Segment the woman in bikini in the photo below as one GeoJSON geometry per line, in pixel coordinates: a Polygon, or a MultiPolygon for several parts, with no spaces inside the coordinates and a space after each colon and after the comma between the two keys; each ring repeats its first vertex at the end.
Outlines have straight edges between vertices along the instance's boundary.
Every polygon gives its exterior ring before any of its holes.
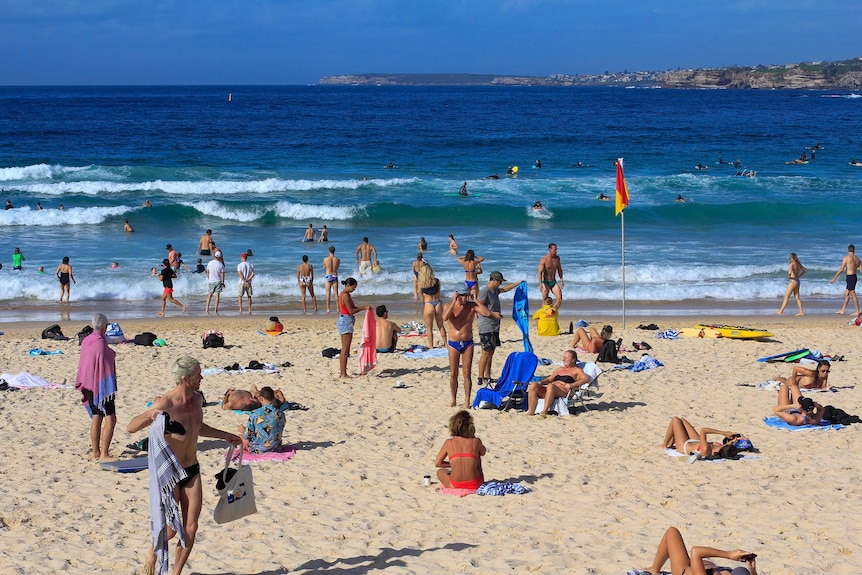
{"type": "Polygon", "coordinates": [[[419,280],[419,270],[424,261],[423,255],[421,251],[417,255],[416,259],[412,264],[413,281],[414,295],[414,300],[418,302],[420,298],[421,293],[418,278],[419,280]]]}
{"type": "Polygon", "coordinates": [[[534,416],[539,397],[544,399],[544,405],[539,417],[543,418],[547,417],[548,411],[557,398],[567,397],[570,391],[583,385],[589,383],[590,379],[583,370],[576,365],[578,360],[576,351],[566,350],[563,356],[563,367],[557,369],[548,377],[540,381],[529,384],[528,389],[528,410],[527,415],[534,416]]]}
{"type": "Polygon", "coordinates": [[[371,306],[367,306],[359,308],[354,305],[351,295],[359,285],[353,277],[349,277],[342,282],[343,288],[338,298],[339,304],[340,317],[337,322],[337,327],[341,337],[340,368],[340,378],[348,378],[347,369],[347,364],[352,340],[355,321],[355,314],[361,311],[371,310],[371,306]]]}
{"type": "Polygon", "coordinates": [[[434,348],[434,327],[435,321],[444,346],[447,340],[447,336],[443,320],[443,305],[441,299],[441,289],[439,280],[435,276],[432,267],[427,263],[423,263],[419,266],[418,277],[418,285],[423,297],[423,318],[425,322],[428,340],[428,348],[434,348]]]}
{"type": "Polygon", "coordinates": [[[788,379],[777,375],[773,379],[787,385],[792,381],[802,389],[828,389],[828,379],[831,368],[831,363],[827,360],[818,360],[816,367],[811,368],[801,365],[794,365],[791,375],[788,379]]]}
{"type": "Polygon", "coordinates": [[[313,303],[314,311],[317,313],[318,309],[313,287],[314,274],[312,265],[308,263],[308,255],[302,255],[302,263],[297,268],[297,279],[301,294],[303,313],[307,313],[306,300],[306,291],[310,294],[313,303]]]}
{"type": "Polygon", "coordinates": [[[809,397],[803,397],[798,383],[792,378],[785,381],[778,391],[777,404],[773,409],[774,413],[782,420],[792,426],[817,425],[823,417],[824,407],[809,397]]]}
{"type": "Polygon", "coordinates": [[[72,272],[72,267],[69,263],[70,260],[68,256],[62,258],[62,262],[58,267],[55,274],[58,279],[61,289],[60,302],[63,302],[63,297],[65,293],[67,303],[69,302],[70,292],[70,279],[72,283],[77,283],[72,272]]]}
{"type": "Polygon", "coordinates": [[[481,263],[485,259],[480,256],[476,256],[473,250],[468,250],[465,255],[457,258],[464,269],[465,273],[465,285],[474,297],[478,297],[478,273],[481,273],[481,263]]]}
{"type": "Polygon", "coordinates": [[[780,309],[774,313],[781,315],[788,304],[790,296],[794,296],[799,309],[799,311],[796,315],[800,316],[804,315],[802,301],[800,295],[800,278],[808,271],[800,262],[796,253],[790,253],[789,258],[789,266],[788,273],[789,283],[780,309]]]}
{"type": "Polygon", "coordinates": [[[444,487],[475,490],[485,482],[480,458],[486,454],[486,449],[481,440],[475,436],[475,428],[472,415],[467,411],[461,410],[449,418],[449,430],[451,437],[444,442],[436,458],[435,466],[439,468],[437,472],[438,479],[444,487]]]}
{"type": "Polygon", "coordinates": [[[595,330],[595,328],[590,327],[588,332],[583,327],[578,328],[573,341],[570,347],[575,348],[579,347],[584,350],[590,353],[599,353],[605,340],[610,339],[613,335],[613,328],[609,325],[605,325],[600,333],[595,330]]]}
{"type": "Polygon", "coordinates": [[[666,434],[661,447],[673,449],[683,454],[691,456],[691,463],[702,457],[708,457],[716,455],[722,458],[732,458],[740,451],[754,449],[751,441],[741,434],[730,431],[724,431],[708,428],[701,428],[699,433],[689,421],[681,417],[673,417],[667,428],[666,434]],[[723,437],[722,442],[712,442],[708,441],[708,435],[719,435],[723,437]]]}
{"type": "Polygon", "coordinates": [[[449,246],[449,253],[452,255],[457,255],[458,253],[458,245],[454,238],[453,234],[449,234],[448,237],[450,241],[449,246]]]}
{"type": "Polygon", "coordinates": [[[421,236],[418,245],[418,251],[423,253],[427,251],[428,248],[426,238],[421,236]]]}
{"type": "Polygon", "coordinates": [[[681,534],[677,528],[671,527],[666,530],[661,540],[652,564],[647,570],[633,571],[641,575],[651,575],[660,573],[663,566],[669,559],[672,575],[743,575],[757,575],[756,564],[756,554],[738,549],[731,551],[722,550],[709,547],[694,546],[689,554],[681,534]],[[738,567],[734,569],[715,565],[709,558],[719,558],[746,563],[747,567],[738,567]]]}

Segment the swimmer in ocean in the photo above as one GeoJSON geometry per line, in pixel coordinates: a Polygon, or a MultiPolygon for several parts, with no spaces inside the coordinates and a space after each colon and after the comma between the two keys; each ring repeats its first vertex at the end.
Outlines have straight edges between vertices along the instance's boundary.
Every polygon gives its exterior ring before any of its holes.
{"type": "Polygon", "coordinates": [[[606,201],[610,200],[610,197],[604,194],[605,193],[600,193],[599,196],[598,195],[596,199],[602,201],[606,201]]]}
{"type": "Polygon", "coordinates": [[[543,206],[540,201],[536,201],[532,206],[534,210],[542,210],[543,208],[543,206]]]}
{"type": "Polygon", "coordinates": [[[675,202],[679,203],[683,203],[685,202],[685,198],[681,195],[678,195],[675,200],[675,202]]]}

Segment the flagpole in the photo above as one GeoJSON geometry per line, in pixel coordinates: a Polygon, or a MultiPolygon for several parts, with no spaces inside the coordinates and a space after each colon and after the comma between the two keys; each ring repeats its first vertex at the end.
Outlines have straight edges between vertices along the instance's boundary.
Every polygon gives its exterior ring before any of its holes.
{"type": "Polygon", "coordinates": [[[622,262],[622,328],[626,329],[626,292],[625,269],[625,248],[624,215],[624,211],[620,213],[621,219],[621,240],[622,262]]]}

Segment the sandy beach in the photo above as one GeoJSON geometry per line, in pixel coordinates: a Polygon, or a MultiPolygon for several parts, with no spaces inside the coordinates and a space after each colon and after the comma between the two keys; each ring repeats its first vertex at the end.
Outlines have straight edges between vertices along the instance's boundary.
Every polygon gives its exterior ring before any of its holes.
{"type": "MultiPolygon", "coordinates": [[[[145,436],[125,433],[126,424],[156,395],[171,388],[170,365],[180,356],[193,355],[207,368],[256,361],[293,364],[277,373],[223,373],[205,377],[201,385],[207,401],[203,419],[210,425],[232,431],[247,418],[217,405],[225,389],[269,385],[310,409],[289,412],[284,437],[298,449],[291,461],[253,464],[258,514],[223,526],[213,523],[214,476],[221,468],[226,443],[204,438],[199,445],[205,496],[200,529],[186,572],[203,574],[422,573],[560,573],[615,574],[648,566],[666,526],[679,526],[688,544],[756,552],[760,574],[858,573],[862,567],[862,544],[851,524],[861,513],[859,425],[839,430],[790,432],[767,427],[762,421],[776,401],[775,392],[736,384],[754,384],[791,371],[786,364],[757,363],[757,358],[805,347],[847,358],[834,364],[829,382],[840,391],[816,396],[817,401],[862,414],[862,395],[855,382],[862,331],[845,325],[851,316],[697,317],[710,322],[765,327],[776,335],[768,341],[701,339],[660,340],[635,326],[652,322],[667,330],[693,326],[692,317],[630,317],[623,331],[619,317],[585,316],[594,327],[610,322],[628,350],[633,342],[647,341],[664,367],[638,373],[606,370],[600,377],[602,396],[573,417],[537,419],[515,411],[474,410],[477,434],[489,449],[483,460],[486,478],[518,482],[532,489],[528,495],[459,498],[439,493],[433,459],[448,434],[448,370],[446,358],[407,359],[401,353],[379,356],[379,367],[368,376],[338,381],[338,360],[321,357],[321,349],[340,346],[334,316],[284,317],[285,333],[277,338],[259,334],[267,315],[178,318],[121,319],[127,338],[148,330],[169,342],[165,348],[116,345],[119,389],[112,455],[126,459],[138,454],[124,446],[145,436]],[[695,425],[744,432],[761,451],[755,459],[687,464],[685,458],[668,457],[659,446],[671,416],[686,416],[695,425]],[[227,348],[202,350],[200,334],[209,328],[224,332],[227,348]],[[425,474],[433,476],[430,488],[422,485],[425,474]],[[392,389],[398,379],[407,387],[392,389]]],[[[0,324],[0,355],[5,373],[27,372],[71,388],[0,391],[0,434],[7,448],[7,462],[0,467],[0,517],[8,528],[0,530],[0,573],[137,573],[150,543],[147,473],[111,474],[89,460],[88,418],[73,387],[78,361],[77,333],[88,321],[60,322],[69,342],[39,339],[44,323],[0,324]],[[29,349],[63,350],[63,354],[32,357],[29,349]]],[[[497,376],[508,353],[523,349],[517,327],[506,318],[493,370],[497,376]]],[[[533,337],[537,355],[558,362],[572,337],[533,337]]],[[[425,338],[403,339],[398,348],[427,343],[425,338]]],[[[409,313],[390,318],[400,324],[419,319],[409,313]]],[[[547,375],[557,366],[539,366],[536,374],[547,375]]],[[[360,320],[354,338],[354,355],[360,338],[360,320]]],[[[561,326],[580,319],[564,315],[561,326]]]]}

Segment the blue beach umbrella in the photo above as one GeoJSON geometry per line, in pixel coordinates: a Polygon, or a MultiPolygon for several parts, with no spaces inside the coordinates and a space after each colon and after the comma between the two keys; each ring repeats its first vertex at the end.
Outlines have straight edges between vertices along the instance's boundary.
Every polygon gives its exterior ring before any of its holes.
{"type": "Polygon", "coordinates": [[[533,347],[529,338],[529,322],[530,318],[528,296],[528,284],[525,282],[521,282],[516,289],[514,297],[513,310],[513,318],[523,335],[524,351],[528,353],[533,353],[533,347]]]}

